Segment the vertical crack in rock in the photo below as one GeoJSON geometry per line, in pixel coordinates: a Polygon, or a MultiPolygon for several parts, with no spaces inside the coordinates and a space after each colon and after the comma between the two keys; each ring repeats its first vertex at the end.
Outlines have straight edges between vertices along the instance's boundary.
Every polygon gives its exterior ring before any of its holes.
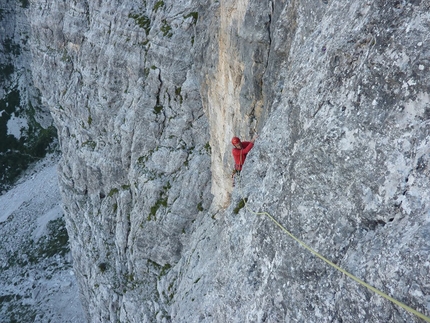
{"type": "Polygon", "coordinates": [[[251,209],[269,211],[277,220],[326,257],[385,292],[428,314],[427,289],[429,282],[428,242],[429,168],[429,46],[426,37],[430,20],[426,1],[394,2],[379,0],[360,2],[299,0],[263,2],[255,0],[189,1],[133,1],[110,3],[78,1],[72,3],[37,0],[31,6],[33,73],[44,103],[51,108],[60,138],[62,153],[59,174],[66,220],[82,294],[89,321],[190,322],[320,322],[331,321],[418,322],[418,318],[371,294],[311,256],[273,226],[269,219],[251,214],[238,203],[245,196],[251,209]],[[241,191],[232,188],[230,176],[232,163],[230,138],[234,135],[247,139],[257,123],[260,136],[245,165],[241,191]]]}
{"type": "MultiPolygon", "coordinates": [[[[265,44],[265,48],[263,48],[266,52],[261,63],[264,67],[262,69],[261,76],[256,80],[259,84],[255,91],[258,92],[256,101],[252,105],[252,109],[249,114],[249,136],[253,137],[253,136],[263,128],[263,121],[262,117],[264,112],[264,106],[269,101],[265,97],[264,89],[265,89],[264,81],[266,72],[269,66],[271,56],[272,38],[272,18],[274,7],[273,1],[269,1],[269,9],[267,14],[268,20],[264,22],[264,26],[267,32],[267,44],[265,44]]],[[[257,77],[258,77],[258,73],[252,73],[257,77]]]]}

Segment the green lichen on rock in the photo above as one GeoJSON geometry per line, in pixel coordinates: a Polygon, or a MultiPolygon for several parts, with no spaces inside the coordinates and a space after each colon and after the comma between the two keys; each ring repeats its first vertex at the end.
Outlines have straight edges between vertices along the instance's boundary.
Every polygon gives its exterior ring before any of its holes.
{"type": "Polygon", "coordinates": [[[184,16],[184,20],[185,19],[192,17],[193,18],[192,21],[193,19],[193,24],[197,24],[196,23],[198,19],[198,12],[192,12],[184,16]]]}
{"type": "Polygon", "coordinates": [[[108,268],[108,264],[103,262],[104,263],[99,263],[98,265],[99,271],[100,269],[100,272],[104,273],[107,269],[108,268]]]}
{"type": "Polygon", "coordinates": [[[158,263],[150,259],[147,259],[147,263],[157,271],[159,272],[158,278],[160,278],[166,275],[172,267],[172,265],[168,263],[164,264],[166,265],[161,265],[158,263]]]}
{"type": "Polygon", "coordinates": [[[182,91],[181,87],[175,87],[175,94],[179,99],[179,103],[182,104],[183,102],[183,98],[181,94],[181,89],[182,91]]]}
{"type": "Polygon", "coordinates": [[[95,149],[97,145],[97,143],[91,140],[87,140],[89,141],[86,141],[82,143],[82,147],[87,147],[91,150],[95,150],[95,149]]]}
{"type": "Polygon", "coordinates": [[[148,35],[150,30],[150,25],[151,21],[150,18],[145,15],[141,15],[129,13],[128,17],[134,19],[137,25],[145,30],[146,35],[148,35]]]}
{"type": "Polygon", "coordinates": [[[163,33],[163,36],[171,37],[174,35],[171,32],[172,28],[168,23],[166,19],[164,19],[160,22],[162,22],[162,25],[160,29],[163,33]]]}
{"type": "Polygon", "coordinates": [[[246,198],[242,199],[241,198],[237,205],[234,209],[233,212],[234,214],[238,214],[240,210],[244,207],[245,207],[246,203],[248,199],[246,198]]]}
{"type": "Polygon", "coordinates": [[[202,202],[199,202],[197,206],[197,210],[200,211],[204,211],[204,209],[202,205],[202,202]]]}
{"type": "Polygon", "coordinates": [[[204,147],[208,154],[210,155],[211,153],[211,147],[209,142],[207,142],[204,147]]]}
{"type": "Polygon", "coordinates": [[[166,207],[167,207],[167,197],[160,197],[152,207],[151,206],[150,213],[147,219],[148,221],[152,220],[156,220],[156,213],[161,206],[166,207]]]}
{"type": "Polygon", "coordinates": [[[162,111],[163,107],[162,105],[158,104],[154,107],[154,114],[158,114],[162,111]]]}
{"type": "Polygon", "coordinates": [[[112,188],[108,194],[108,197],[112,197],[113,195],[118,193],[120,191],[116,188],[112,188]]]}
{"type": "Polygon", "coordinates": [[[164,1],[160,1],[162,0],[158,1],[157,1],[154,6],[153,11],[156,12],[157,12],[158,9],[164,6],[164,1]]]}
{"type": "Polygon", "coordinates": [[[159,197],[155,204],[150,208],[150,213],[147,218],[148,221],[155,220],[156,220],[156,214],[160,207],[165,207],[165,209],[168,205],[168,196],[167,191],[171,188],[171,184],[169,182],[163,187],[163,191],[160,192],[159,197]]]}

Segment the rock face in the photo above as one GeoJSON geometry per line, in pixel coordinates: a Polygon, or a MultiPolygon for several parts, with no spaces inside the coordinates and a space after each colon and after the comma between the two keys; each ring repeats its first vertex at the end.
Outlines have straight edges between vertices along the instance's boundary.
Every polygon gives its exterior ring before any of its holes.
{"type": "Polygon", "coordinates": [[[32,163],[39,160],[45,156],[47,151],[53,151],[56,133],[48,108],[40,104],[40,93],[33,85],[31,69],[31,55],[29,43],[31,35],[29,22],[26,15],[29,11],[29,1],[18,1],[4,0],[0,5],[0,194],[4,193],[17,179],[22,172],[32,163]]]}
{"type": "Polygon", "coordinates": [[[32,58],[30,48],[31,30],[29,20],[29,1],[1,0],[0,5],[0,245],[0,322],[84,322],[83,308],[80,304],[76,280],[73,274],[70,250],[60,202],[61,198],[57,183],[56,168],[58,153],[45,155],[56,150],[56,131],[48,108],[40,103],[40,92],[33,85],[31,66],[32,58]]]}
{"type": "Polygon", "coordinates": [[[113,1],[108,3],[85,1],[64,2],[35,0],[31,4],[33,74],[35,83],[55,119],[61,145],[60,184],[76,272],[89,322],[102,322],[419,322],[418,318],[351,281],[303,249],[268,218],[250,211],[266,211],[302,240],[335,263],[379,289],[423,313],[430,316],[430,220],[429,197],[430,113],[429,90],[430,47],[427,40],[430,23],[430,8],[427,1],[302,1],[113,1]],[[230,139],[234,134],[249,138],[256,130],[261,134],[247,160],[241,185],[232,192],[230,139]],[[241,209],[240,200],[246,196],[249,207],[241,209]]]}

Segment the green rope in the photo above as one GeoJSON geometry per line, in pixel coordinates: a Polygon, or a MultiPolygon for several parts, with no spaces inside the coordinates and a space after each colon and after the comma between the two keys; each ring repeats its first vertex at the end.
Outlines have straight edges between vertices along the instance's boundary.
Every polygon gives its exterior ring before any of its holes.
{"type": "Polygon", "coordinates": [[[302,241],[296,237],[277,221],[267,212],[256,212],[249,208],[247,201],[243,196],[241,185],[241,179],[239,175],[239,188],[242,199],[246,210],[255,215],[265,215],[271,219],[279,228],[287,234],[294,240],[311,253],[325,262],[331,266],[349,277],[353,280],[358,283],[379,295],[397,305],[401,307],[407,311],[419,317],[427,322],[430,322],[430,318],[401,302],[395,299],[372,286],[355,276],[338,266],[317,252],[307,245],[302,241]]]}

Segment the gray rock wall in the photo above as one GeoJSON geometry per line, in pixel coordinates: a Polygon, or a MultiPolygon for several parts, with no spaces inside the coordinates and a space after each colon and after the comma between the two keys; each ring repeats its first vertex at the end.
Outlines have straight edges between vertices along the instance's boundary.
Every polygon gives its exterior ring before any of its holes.
{"type": "Polygon", "coordinates": [[[31,35],[30,26],[27,15],[29,11],[29,1],[15,1],[5,0],[0,3],[0,195],[6,192],[12,186],[27,167],[45,156],[47,152],[52,152],[55,147],[56,132],[48,108],[40,104],[40,93],[34,86],[32,81],[30,42],[31,35]]]}
{"type": "Polygon", "coordinates": [[[158,279],[180,259],[183,245],[187,243],[192,225],[198,214],[209,208],[212,197],[210,193],[210,151],[207,119],[201,107],[198,83],[192,68],[192,54],[197,16],[191,4],[155,2],[97,3],[76,2],[68,4],[44,2],[34,3],[34,71],[39,75],[37,84],[43,91],[46,104],[52,107],[61,139],[62,160],[60,164],[60,179],[77,274],[80,278],[81,289],[90,321],[140,320],[167,317],[170,310],[156,290],[158,279]]]}
{"type": "Polygon", "coordinates": [[[429,141],[429,47],[426,39],[429,29],[429,5],[424,1],[370,1],[363,3],[336,1],[134,1],[103,3],[80,1],[65,3],[38,0],[31,4],[33,69],[36,82],[55,119],[61,142],[60,182],[77,275],[89,320],[93,322],[358,322],[420,322],[415,317],[350,280],[304,250],[266,217],[239,207],[241,198],[245,196],[252,211],[268,211],[294,234],[335,263],[397,299],[429,315],[429,141]],[[244,169],[243,184],[232,191],[230,175],[232,161],[229,142],[233,134],[248,138],[257,131],[261,133],[244,169]]]}
{"type": "MultiPolygon", "coordinates": [[[[428,101],[428,65],[422,62],[429,49],[424,45],[428,19],[427,4],[376,2],[364,6],[358,3],[349,5],[332,2],[326,7],[323,15],[311,33],[305,31],[309,15],[305,4],[287,9],[284,17],[298,16],[295,37],[288,51],[288,61],[275,80],[284,82],[278,102],[272,105],[273,111],[267,120],[256,151],[248,162],[252,165],[245,181],[245,193],[255,210],[269,210],[296,235],[338,264],[386,292],[416,308],[425,311],[429,291],[425,288],[428,271],[428,167],[429,152],[428,101]]],[[[272,245],[285,241],[278,249],[266,253],[265,266],[261,265],[264,296],[260,299],[260,305],[270,295],[277,295],[280,284],[288,290],[273,298],[275,305],[266,315],[272,321],[295,319],[299,321],[316,321],[404,322],[416,320],[404,314],[333,271],[320,261],[314,261],[284,238],[272,237],[274,225],[265,230],[268,220],[256,219],[255,228],[245,231],[264,233],[253,249],[257,251],[265,243],[272,245]]],[[[285,59],[276,57],[284,45],[279,41],[273,45],[274,65],[281,66],[285,59]]],[[[288,22],[281,19],[279,26],[286,26],[288,22]]],[[[251,260],[247,268],[253,268],[251,260]]]]}

